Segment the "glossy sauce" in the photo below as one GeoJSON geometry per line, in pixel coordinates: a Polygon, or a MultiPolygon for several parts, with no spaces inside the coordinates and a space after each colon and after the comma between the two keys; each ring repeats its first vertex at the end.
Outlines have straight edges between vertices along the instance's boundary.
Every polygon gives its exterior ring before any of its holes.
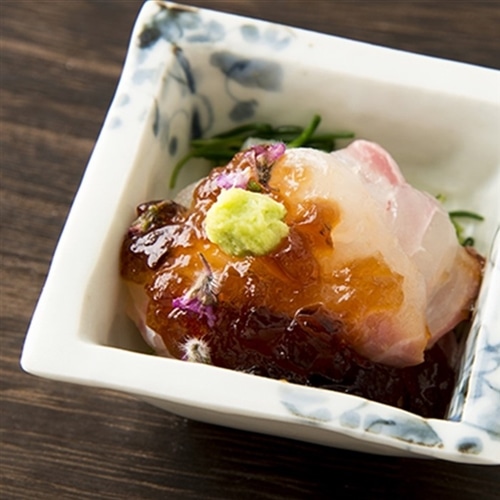
{"type": "MultiPolygon", "coordinates": [[[[203,227],[204,216],[220,191],[216,181],[219,172],[216,168],[196,189],[192,206],[188,210],[170,201],[142,205],[138,210],[139,217],[125,238],[121,255],[121,274],[127,280],[144,287],[149,300],[144,316],[148,327],[161,336],[169,353],[180,360],[184,357],[186,341],[200,337],[209,349],[211,362],[218,366],[298,383],[352,393],[428,416],[439,417],[443,415],[453,387],[454,375],[438,346],[427,352],[425,362],[415,367],[398,369],[371,362],[356,353],[356,343],[363,341],[364,332],[358,328],[358,319],[370,312],[372,317],[397,307],[402,302],[401,276],[392,272],[382,258],[376,255],[347,262],[333,273],[326,275],[321,272],[321,262],[334,257],[335,243],[331,238],[331,230],[342,216],[335,204],[320,200],[291,207],[280,193],[269,190],[268,194],[285,205],[290,233],[273,252],[263,257],[230,257],[206,238],[203,227]],[[173,306],[175,299],[189,295],[204,278],[213,293],[213,325],[209,317],[173,306]]],[[[237,170],[248,167],[241,159],[229,167],[237,170]]]]}

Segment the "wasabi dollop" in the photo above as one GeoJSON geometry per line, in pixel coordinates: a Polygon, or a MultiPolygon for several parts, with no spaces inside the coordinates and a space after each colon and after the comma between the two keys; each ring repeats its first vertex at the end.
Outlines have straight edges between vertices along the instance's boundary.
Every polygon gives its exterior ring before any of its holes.
{"type": "Polygon", "coordinates": [[[286,210],[283,204],[279,203],[266,194],[248,191],[241,188],[231,188],[221,192],[216,201],[207,212],[205,222],[205,231],[210,241],[216,244],[226,253],[233,256],[261,256],[267,254],[277,247],[284,237],[288,236],[289,228],[283,220],[286,215],[286,210]]]}

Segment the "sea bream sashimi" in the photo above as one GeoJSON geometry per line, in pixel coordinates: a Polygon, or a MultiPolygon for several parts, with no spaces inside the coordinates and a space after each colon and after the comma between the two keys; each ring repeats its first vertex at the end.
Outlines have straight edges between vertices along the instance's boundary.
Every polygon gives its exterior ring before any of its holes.
{"type": "Polygon", "coordinates": [[[379,145],[359,139],[343,150],[328,154],[312,149],[290,149],[273,167],[269,185],[287,199],[292,211],[299,212],[306,203],[330,203],[336,207],[338,220],[332,225],[331,234],[334,251],[316,254],[326,280],[322,292],[323,301],[355,324],[350,341],[357,351],[372,360],[398,366],[410,365],[422,361],[424,351],[469,314],[471,306],[477,294],[481,275],[481,263],[475,254],[460,245],[448,214],[435,198],[408,185],[393,158],[379,145]],[[339,275],[344,276],[344,281],[336,280],[339,275]]]}
{"type": "Polygon", "coordinates": [[[310,374],[334,381],[344,376],[353,358],[348,349],[358,354],[357,366],[365,366],[363,359],[397,368],[421,364],[425,351],[469,314],[480,286],[482,259],[459,244],[451,220],[436,199],[409,186],[393,159],[380,146],[366,141],[354,141],[348,148],[331,153],[306,148],[288,149],[282,144],[260,145],[237,154],[227,166],[214,169],[188,193],[189,203],[168,201],[143,204],[121,247],[121,274],[134,291],[135,312],[133,316],[148,343],[158,352],[179,358],[198,360],[229,368],[307,382],[310,374]]]}
{"type": "Polygon", "coordinates": [[[435,197],[425,192],[416,189],[406,182],[398,166],[391,156],[381,147],[374,143],[359,140],[334,155],[348,164],[350,169],[357,174],[384,211],[385,219],[396,235],[401,246],[425,278],[427,297],[426,317],[431,337],[431,345],[469,314],[471,302],[477,295],[482,264],[481,259],[471,248],[465,248],[458,244],[455,227],[451,224],[449,215],[435,197]]]}

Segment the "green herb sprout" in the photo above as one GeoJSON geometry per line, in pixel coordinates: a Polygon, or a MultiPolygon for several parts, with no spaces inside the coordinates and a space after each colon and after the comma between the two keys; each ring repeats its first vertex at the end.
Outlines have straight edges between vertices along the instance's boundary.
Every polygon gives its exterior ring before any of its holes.
{"type": "Polygon", "coordinates": [[[240,151],[247,139],[256,138],[266,141],[275,141],[284,142],[288,148],[308,147],[330,152],[336,149],[336,140],[354,138],[354,133],[347,131],[340,131],[332,133],[315,133],[321,121],[320,115],[314,115],[308,126],[304,127],[287,125],[274,127],[268,123],[252,123],[240,126],[206,139],[196,139],[190,142],[191,149],[174,167],[170,181],[170,188],[175,187],[179,173],[188,161],[194,158],[203,158],[211,161],[214,166],[224,166],[240,151]]]}
{"type": "Polygon", "coordinates": [[[462,210],[448,212],[452,223],[454,225],[457,237],[461,245],[466,246],[474,246],[475,240],[471,237],[464,237],[464,227],[456,219],[464,219],[462,218],[471,219],[477,221],[483,221],[484,217],[478,213],[462,210]]]}

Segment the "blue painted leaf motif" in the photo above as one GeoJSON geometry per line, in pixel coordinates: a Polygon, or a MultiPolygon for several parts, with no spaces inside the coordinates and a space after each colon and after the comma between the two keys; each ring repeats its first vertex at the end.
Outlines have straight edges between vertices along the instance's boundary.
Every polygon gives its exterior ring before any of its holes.
{"type": "Polygon", "coordinates": [[[255,112],[258,102],[254,100],[250,100],[248,101],[242,101],[237,103],[232,109],[229,114],[230,118],[234,121],[243,121],[251,118],[254,116],[255,112]]]}
{"type": "Polygon", "coordinates": [[[201,123],[199,110],[195,107],[192,112],[191,119],[191,140],[195,140],[201,138],[203,134],[201,123]]]}
{"type": "Polygon", "coordinates": [[[185,77],[185,83],[187,87],[192,94],[195,94],[196,92],[195,80],[193,75],[189,61],[184,54],[183,50],[179,46],[174,45],[174,54],[176,57],[177,61],[182,69],[183,73],[185,77]]]}
{"type": "Polygon", "coordinates": [[[246,25],[242,25],[240,29],[242,37],[247,41],[251,43],[253,43],[257,42],[260,38],[260,33],[258,29],[255,25],[249,24],[244,24],[246,25]]]}
{"type": "Polygon", "coordinates": [[[124,106],[128,105],[130,101],[131,100],[129,95],[127,94],[122,94],[118,97],[117,101],[117,105],[121,107],[124,106]]]}
{"type": "Polygon", "coordinates": [[[191,17],[191,13],[185,13],[173,11],[170,9],[163,9],[158,15],[155,20],[155,26],[160,32],[162,37],[168,41],[175,43],[183,37],[184,32],[184,28],[190,25],[190,23],[182,22],[186,16],[191,17]]]}
{"type": "Polygon", "coordinates": [[[349,410],[351,411],[347,411],[340,415],[339,422],[342,426],[354,429],[360,426],[361,422],[361,417],[360,413],[354,410],[349,410]]]}
{"type": "Polygon", "coordinates": [[[161,34],[163,38],[170,42],[174,43],[180,40],[183,35],[183,31],[180,25],[175,21],[177,20],[167,17],[165,21],[159,24],[161,34]]]}
{"type": "Polygon", "coordinates": [[[214,112],[212,103],[206,95],[200,94],[196,94],[193,98],[193,102],[191,112],[191,140],[198,139],[204,136],[205,133],[213,126],[214,120],[214,112]]]}
{"type": "Polygon", "coordinates": [[[276,27],[270,27],[261,32],[258,27],[252,24],[245,24],[240,27],[240,31],[243,39],[248,42],[253,44],[260,43],[278,51],[287,47],[291,40],[290,32],[287,32],[283,29],[276,27]]]}
{"type": "Polygon", "coordinates": [[[155,26],[145,26],[139,35],[139,47],[142,49],[147,48],[155,44],[157,40],[161,37],[161,33],[159,29],[155,26]]]}
{"type": "Polygon", "coordinates": [[[210,21],[199,30],[196,32],[186,37],[187,41],[193,43],[209,43],[217,41],[223,39],[225,36],[225,28],[219,23],[215,21],[210,21]]]}
{"type": "Polygon", "coordinates": [[[167,18],[169,18],[171,22],[176,22],[181,29],[186,32],[198,29],[200,29],[203,25],[202,19],[198,12],[193,11],[189,10],[184,10],[180,5],[178,8],[174,7],[170,7],[166,9],[167,13],[167,18]]]}
{"type": "Polygon", "coordinates": [[[110,129],[117,129],[121,127],[123,122],[122,123],[122,119],[118,116],[115,116],[110,120],[109,125],[110,129]]]}
{"type": "Polygon", "coordinates": [[[288,46],[291,40],[290,34],[283,34],[282,31],[275,28],[267,29],[264,34],[264,38],[266,45],[270,46],[275,50],[281,50],[288,46]]]}
{"type": "Polygon", "coordinates": [[[147,68],[149,69],[137,68],[132,77],[132,82],[136,85],[142,85],[147,81],[154,82],[157,76],[156,69],[147,68]]]}
{"type": "MultiPolygon", "coordinates": [[[[481,398],[490,392],[500,393],[500,379],[495,375],[500,372],[500,344],[494,345],[486,344],[480,353],[488,363],[483,363],[484,369],[478,372],[478,380],[472,396],[474,398],[481,398]],[[495,378],[497,382],[495,385],[495,378]]],[[[488,333],[484,334],[487,338],[488,333]]]]}
{"type": "Polygon", "coordinates": [[[287,401],[282,401],[283,406],[293,415],[305,420],[311,423],[315,423],[317,424],[327,422],[333,419],[330,410],[325,407],[321,407],[312,409],[308,409],[300,408],[291,403],[287,401]]]}
{"type": "Polygon", "coordinates": [[[395,438],[409,443],[413,443],[433,447],[443,445],[442,441],[435,431],[428,423],[421,419],[415,418],[384,419],[377,415],[369,415],[365,419],[364,426],[365,431],[376,434],[380,434],[395,438]]]}
{"type": "Polygon", "coordinates": [[[483,442],[478,438],[472,437],[470,438],[465,438],[461,439],[457,445],[457,450],[462,453],[467,454],[471,454],[476,455],[480,453],[483,449],[483,442]]]}
{"type": "Polygon", "coordinates": [[[169,141],[168,145],[168,149],[169,155],[173,157],[177,152],[178,148],[178,140],[177,136],[172,136],[169,141]]]}
{"type": "Polygon", "coordinates": [[[500,412],[500,343],[496,342],[495,336],[489,326],[479,321],[476,329],[478,333],[478,343],[482,343],[474,358],[476,377],[471,377],[465,405],[467,409],[465,420],[469,423],[488,432],[490,436],[500,439],[500,420],[498,416],[500,412]]]}
{"type": "Polygon", "coordinates": [[[184,39],[193,43],[208,43],[220,40],[225,37],[225,29],[221,24],[215,21],[211,21],[204,23],[199,13],[188,10],[185,10],[181,7],[169,6],[171,7],[165,7],[156,15],[151,23],[144,27],[139,36],[139,47],[146,48],[153,46],[161,37],[171,43],[176,43],[184,39]]]}
{"type": "Polygon", "coordinates": [[[281,403],[289,413],[306,421],[311,424],[316,424],[325,423],[331,421],[333,417],[331,411],[327,406],[329,397],[321,392],[309,392],[302,387],[286,383],[279,386],[279,391],[281,403]]]}
{"type": "Polygon", "coordinates": [[[282,84],[283,74],[282,67],[275,62],[262,59],[251,59],[245,58],[227,51],[213,52],[210,59],[210,63],[221,70],[228,78],[237,82],[244,87],[254,88],[258,88],[269,91],[280,91],[282,84]]]}

